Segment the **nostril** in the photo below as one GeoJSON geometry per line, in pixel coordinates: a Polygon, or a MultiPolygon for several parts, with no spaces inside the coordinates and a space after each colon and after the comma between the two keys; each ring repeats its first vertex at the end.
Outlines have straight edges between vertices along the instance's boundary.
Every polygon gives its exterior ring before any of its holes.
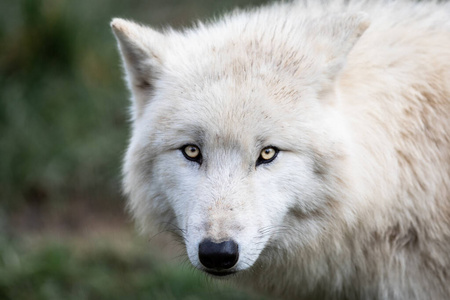
{"type": "Polygon", "coordinates": [[[199,252],[198,250],[199,259],[203,266],[210,269],[221,270],[226,270],[231,268],[237,263],[239,256],[238,244],[232,240],[226,241],[220,243],[216,243],[209,239],[204,239],[199,245],[199,252]]]}

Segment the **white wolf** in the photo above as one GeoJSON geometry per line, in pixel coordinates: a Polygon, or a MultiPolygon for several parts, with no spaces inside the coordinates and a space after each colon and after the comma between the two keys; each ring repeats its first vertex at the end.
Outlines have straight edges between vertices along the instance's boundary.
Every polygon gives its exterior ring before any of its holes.
{"type": "Polygon", "coordinates": [[[133,131],[124,166],[124,186],[130,209],[142,228],[147,231],[152,225],[173,226],[184,241],[189,259],[195,267],[215,276],[227,276],[277,298],[300,299],[450,299],[450,4],[446,2],[372,1],[311,1],[280,3],[252,10],[236,12],[214,22],[179,31],[169,29],[161,32],[121,19],[113,19],[112,26],[122,54],[128,83],[133,95],[132,108],[133,131]]]}

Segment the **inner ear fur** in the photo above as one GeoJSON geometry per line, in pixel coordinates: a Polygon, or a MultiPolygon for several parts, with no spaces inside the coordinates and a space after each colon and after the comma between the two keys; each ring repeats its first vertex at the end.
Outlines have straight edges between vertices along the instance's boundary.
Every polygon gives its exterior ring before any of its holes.
{"type": "Polygon", "coordinates": [[[326,66],[328,75],[330,79],[335,79],[339,74],[345,65],[348,55],[358,41],[370,25],[369,16],[363,12],[358,12],[356,13],[347,13],[330,16],[323,30],[325,31],[325,35],[328,35],[330,43],[326,57],[326,66]]]}
{"type": "Polygon", "coordinates": [[[310,26],[306,27],[305,35],[307,40],[310,45],[310,54],[316,58],[316,65],[321,88],[319,91],[319,97],[325,99],[333,99],[335,91],[337,79],[342,72],[346,64],[348,55],[361,37],[370,25],[368,14],[361,12],[356,13],[352,13],[330,14],[321,16],[316,19],[311,20],[310,26]]]}
{"type": "Polygon", "coordinates": [[[132,93],[133,101],[133,108],[135,112],[135,117],[139,116],[148,100],[151,96],[155,80],[160,72],[163,62],[163,53],[161,49],[164,43],[164,36],[160,33],[148,27],[140,25],[136,23],[118,18],[114,18],[111,23],[111,27],[117,40],[123,63],[129,88],[132,93]]]}

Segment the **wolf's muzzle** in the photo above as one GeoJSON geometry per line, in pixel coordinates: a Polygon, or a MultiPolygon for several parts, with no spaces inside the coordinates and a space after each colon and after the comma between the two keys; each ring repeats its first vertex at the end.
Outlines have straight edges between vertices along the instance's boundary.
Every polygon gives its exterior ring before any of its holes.
{"type": "Polygon", "coordinates": [[[202,265],[206,268],[205,271],[211,274],[218,276],[223,276],[235,273],[229,269],[235,266],[238,261],[239,257],[239,253],[238,244],[232,240],[225,241],[220,243],[216,243],[209,239],[204,239],[199,245],[198,256],[200,261],[202,265]]]}

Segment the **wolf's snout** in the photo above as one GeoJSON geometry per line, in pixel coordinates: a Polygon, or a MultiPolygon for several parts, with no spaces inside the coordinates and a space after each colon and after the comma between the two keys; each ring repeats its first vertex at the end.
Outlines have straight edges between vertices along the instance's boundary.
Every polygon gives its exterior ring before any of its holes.
{"type": "Polygon", "coordinates": [[[239,256],[238,244],[232,240],[225,241],[220,243],[216,243],[209,239],[204,239],[199,245],[199,249],[198,254],[201,264],[209,270],[214,270],[210,273],[217,275],[225,275],[230,273],[217,273],[213,271],[226,271],[230,269],[235,266],[238,260],[239,256]]]}

